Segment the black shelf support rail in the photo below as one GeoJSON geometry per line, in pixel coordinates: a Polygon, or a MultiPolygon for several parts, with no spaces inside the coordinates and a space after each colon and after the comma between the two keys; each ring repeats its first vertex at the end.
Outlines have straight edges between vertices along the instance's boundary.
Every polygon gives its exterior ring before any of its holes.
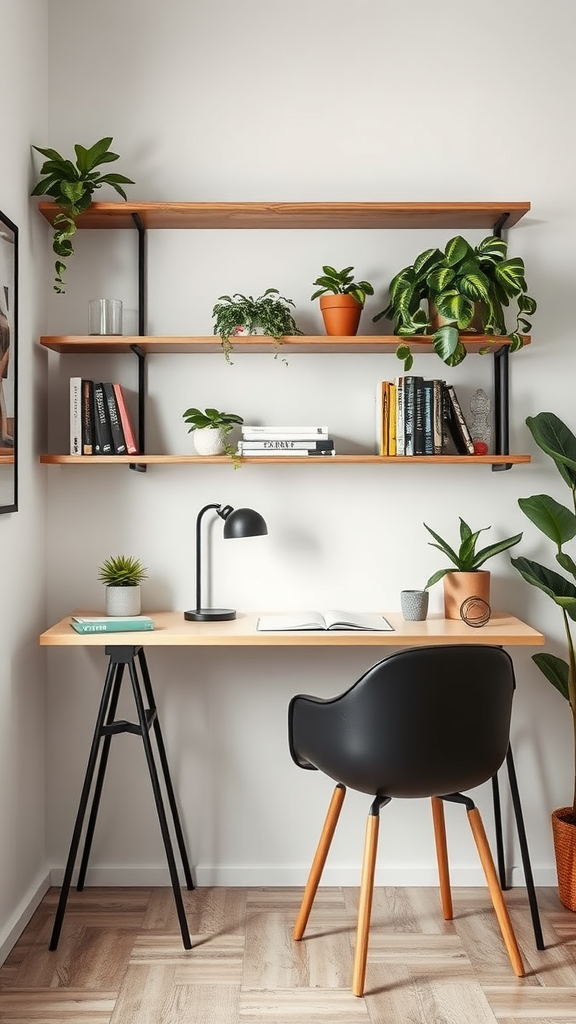
{"type": "MultiPolygon", "coordinates": [[[[494,397],[495,402],[494,417],[495,441],[496,454],[503,455],[509,455],[509,346],[503,346],[494,351],[493,358],[494,397]]],[[[503,212],[495,223],[493,229],[493,235],[501,239],[505,224],[509,217],[509,212],[503,212]]],[[[512,463],[504,463],[500,464],[492,464],[492,472],[506,471],[512,468],[512,463]]]]}
{"type": "MultiPolygon", "coordinates": [[[[146,327],[146,230],[139,214],[134,212],[131,215],[138,233],[138,334],[141,338],[145,335],[146,327]]],[[[146,380],[145,368],[146,364],[146,354],[139,345],[130,345],[131,350],[136,354],[138,361],[138,437],[139,452],[145,454],[145,402],[146,380]]],[[[129,469],[144,473],[148,470],[146,464],[130,463],[129,469]]]]}

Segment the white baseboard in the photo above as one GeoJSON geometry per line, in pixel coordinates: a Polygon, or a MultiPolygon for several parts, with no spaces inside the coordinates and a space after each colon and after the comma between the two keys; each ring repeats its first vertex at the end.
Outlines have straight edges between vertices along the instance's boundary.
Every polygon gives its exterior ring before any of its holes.
{"type": "MultiPolygon", "coordinates": [[[[258,866],[221,866],[201,865],[193,869],[194,882],[199,886],[269,887],[284,887],[305,886],[309,866],[262,865],[258,866]]],[[[170,886],[170,877],[166,866],[145,866],[135,867],[123,866],[109,867],[104,866],[90,868],[87,873],[86,886],[132,887],[137,886],[170,886]]],[[[375,884],[379,886],[438,886],[438,875],[436,867],[414,867],[403,865],[398,867],[380,868],[376,870],[375,884]]],[[[326,886],[358,886],[360,882],[360,865],[352,867],[326,866],[321,883],[326,886]]],[[[476,887],[485,886],[486,882],[480,865],[456,866],[450,865],[451,885],[476,887]]],[[[542,886],[557,886],[555,867],[545,865],[533,868],[535,884],[542,886]]],[[[524,875],[520,866],[512,866],[508,872],[509,882],[514,886],[524,886],[524,875]]],[[[50,873],[50,885],[61,886],[64,868],[53,868],[50,873]]],[[[179,880],[184,884],[182,873],[179,880]]]]}
{"type": "Polygon", "coordinates": [[[30,886],[27,894],[22,899],[11,919],[0,931],[0,965],[2,965],[23,931],[50,886],[50,873],[46,872],[30,886]]]}

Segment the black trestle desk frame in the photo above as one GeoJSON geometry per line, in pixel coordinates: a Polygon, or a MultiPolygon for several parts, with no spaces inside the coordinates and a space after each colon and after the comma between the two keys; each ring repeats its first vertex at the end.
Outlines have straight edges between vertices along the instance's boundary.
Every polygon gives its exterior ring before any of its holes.
{"type": "Polygon", "coordinates": [[[178,811],[150,677],[143,648],[136,646],[108,646],[104,648],[109,661],[67,862],[49,947],[50,951],[57,949],[93,782],[96,776],[76,888],[83,891],[112,737],[122,733],[130,733],[141,737],[146,758],[164,846],[184,948],[188,950],[192,947],[156,761],[150,735],[153,731],[176,838],[182,862],[187,888],[193,890],[194,886],[178,811]],[[126,666],[130,677],[138,721],[133,723],[115,718],[124,673],[126,666]],[[144,697],[149,705],[146,709],[144,697]]]}

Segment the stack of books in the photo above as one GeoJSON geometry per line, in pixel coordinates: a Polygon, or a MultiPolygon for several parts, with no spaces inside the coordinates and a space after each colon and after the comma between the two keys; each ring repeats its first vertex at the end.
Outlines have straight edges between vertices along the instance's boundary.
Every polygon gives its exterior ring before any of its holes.
{"type": "Polygon", "coordinates": [[[237,454],[248,457],[269,456],[305,456],[314,457],[335,456],[334,440],[330,437],[326,426],[257,426],[243,425],[241,429],[242,435],[237,447],[237,454]]]}
{"type": "Polygon", "coordinates": [[[95,383],[91,380],[74,377],[70,379],[70,454],[90,456],[95,455],[130,455],[138,453],[138,447],[131,419],[126,404],[124,393],[120,384],[107,382],[95,383]]]}
{"type": "Polygon", "coordinates": [[[377,395],[377,417],[378,455],[418,456],[452,454],[475,455],[474,442],[453,385],[438,379],[428,380],[414,374],[379,383],[377,395]]]}

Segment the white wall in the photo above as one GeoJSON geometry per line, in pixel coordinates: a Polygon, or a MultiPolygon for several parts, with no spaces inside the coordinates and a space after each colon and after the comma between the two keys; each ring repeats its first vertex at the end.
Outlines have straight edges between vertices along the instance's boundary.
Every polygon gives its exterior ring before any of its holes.
{"type": "Polygon", "coordinates": [[[45,514],[46,510],[45,475],[38,463],[38,454],[45,442],[45,363],[36,340],[42,328],[39,297],[42,293],[42,267],[33,250],[43,250],[43,231],[29,198],[33,172],[29,145],[46,135],[47,13],[44,0],[0,0],[0,24],[2,28],[2,60],[0,64],[0,94],[2,98],[2,157],[0,179],[0,208],[20,228],[20,368],[19,494],[20,512],[0,516],[0,544],[2,551],[2,613],[0,639],[0,963],[10,947],[47,882],[45,847],[45,656],[38,648],[37,637],[45,626],[45,514]]]}
{"type": "MultiPolygon", "coordinates": [[[[51,0],[49,118],[45,142],[65,151],[112,134],[120,171],[135,179],[130,199],[163,201],[351,201],[530,200],[533,211],[509,235],[511,252],[525,257],[530,291],[540,301],[530,349],[513,357],[511,448],[533,453],[533,464],[497,474],[484,467],[359,466],[157,467],[140,476],[121,468],[54,468],[49,471],[48,536],[49,619],[54,621],[75,607],[104,607],[95,571],[101,558],[124,550],[136,554],[150,566],[144,610],[190,607],[194,599],[194,518],[209,500],[251,505],[266,515],[269,541],[223,549],[218,530],[213,531],[212,599],[244,609],[335,606],[397,608],[400,588],[418,586],[440,565],[422,522],[455,539],[459,514],[476,527],[491,525],[494,540],[525,529],[523,554],[536,554],[540,542],[517,508],[517,497],[546,490],[566,499],[556,474],[532,444],[523,418],[547,408],[573,423],[574,345],[570,323],[575,143],[565,124],[576,98],[572,45],[576,20],[571,0],[487,0],[480,6],[455,0],[285,2],[221,0],[192,4],[174,0],[103,0],[97,4],[51,0]]],[[[151,651],[150,660],[191,855],[200,882],[293,884],[303,881],[330,788],[327,780],[300,772],[290,762],[286,741],[286,706],[294,691],[335,694],[372,663],[372,652],[166,651],[151,651]]],[[[360,329],[371,331],[391,276],[426,245],[444,243],[452,232],[171,232],[150,232],[149,334],[211,334],[211,308],[220,294],[277,287],[297,302],[297,320],[306,332],[320,333],[319,310],[308,300],[322,263],[351,264],[377,288],[360,329]]],[[[219,356],[149,358],[149,450],[189,451],[190,442],[180,415],[190,405],[217,405],[253,420],[328,421],[343,450],[373,450],[375,382],[400,372],[394,356],[290,357],[288,366],[267,356],[237,356],[232,367],[219,356]]],[[[537,882],[554,882],[548,812],[571,797],[570,716],[523,651],[514,652],[519,685],[515,711],[514,744],[537,882]]],[[[57,879],[65,859],[105,665],[98,651],[53,650],[48,653],[48,857],[57,879]]],[[[125,737],[115,741],[93,852],[91,880],[131,883],[167,878],[142,752],[125,737]]],[[[88,299],[105,294],[120,298],[134,323],[136,235],[80,232],[68,275],[68,293],[49,300],[49,333],[85,333],[88,299]]],[[[428,811],[395,804],[381,849],[379,880],[396,884],[436,881],[428,811]]],[[[66,450],[67,379],[76,373],[136,385],[133,360],[50,356],[51,450],[66,450]]],[[[559,616],[513,573],[504,554],[492,562],[493,601],[542,628],[558,653],[563,643],[559,616]]],[[[356,883],[367,801],[351,793],[347,820],[330,859],[328,881],[356,883]]],[[[420,357],[414,372],[448,375],[463,394],[490,383],[491,363],[472,357],[453,372],[420,357]]],[[[480,880],[462,822],[454,826],[451,847],[455,883],[480,880]]],[[[432,611],[441,608],[440,587],[432,592],[432,611]]],[[[51,262],[45,269],[47,293],[51,284],[51,262]]]]}

